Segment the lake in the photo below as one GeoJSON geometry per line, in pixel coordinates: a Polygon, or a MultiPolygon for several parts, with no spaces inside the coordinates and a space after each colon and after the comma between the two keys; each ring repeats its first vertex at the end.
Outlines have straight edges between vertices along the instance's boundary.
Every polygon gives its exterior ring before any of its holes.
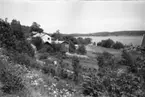
{"type": "Polygon", "coordinates": [[[114,41],[117,41],[122,42],[122,43],[127,45],[132,44],[135,46],[137,45],[141,45],[142,40],[143,36],[81,36],[79,37],[86,38],[91,38],[92,40],[92,42],[96,42],[97,43],[101,41],[101,40],[105,40],[110,38],[111,39],[114,41]]]}

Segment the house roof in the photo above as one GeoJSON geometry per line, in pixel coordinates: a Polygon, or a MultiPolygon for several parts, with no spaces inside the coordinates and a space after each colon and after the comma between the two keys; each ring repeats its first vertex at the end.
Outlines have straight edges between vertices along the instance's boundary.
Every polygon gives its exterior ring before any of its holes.
{"type": "Polygon", "coordinates": [[[70,42],[65,41],[63,42],[62,43],[70,44],[68,43],[70,42]]]}

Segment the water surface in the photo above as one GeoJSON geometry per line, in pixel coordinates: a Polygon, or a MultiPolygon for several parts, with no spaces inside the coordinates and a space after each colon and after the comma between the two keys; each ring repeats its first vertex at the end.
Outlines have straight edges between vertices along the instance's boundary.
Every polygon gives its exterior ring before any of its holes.
{"type": "Polygon", "coordinates": [[[97,43],[101,41],[101,40],[105,40],[110,38],[111,39],[114,41],[117,41],[122,42],[122,43],[127,45],[132,44],[135,46],[137,45],[141,45],[142,40],[143,36],[81,36],[84,38],[91,38],[92,40],[92,42],[96,42],[97,43]]]}

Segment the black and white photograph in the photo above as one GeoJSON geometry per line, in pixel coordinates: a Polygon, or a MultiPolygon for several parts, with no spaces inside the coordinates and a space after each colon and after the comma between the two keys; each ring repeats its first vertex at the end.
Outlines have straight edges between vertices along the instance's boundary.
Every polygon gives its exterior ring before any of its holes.
{"type": "Polygon", "coordinates": [[[145,97],[145,0],[0,0],[0,97],[145,97]]]}

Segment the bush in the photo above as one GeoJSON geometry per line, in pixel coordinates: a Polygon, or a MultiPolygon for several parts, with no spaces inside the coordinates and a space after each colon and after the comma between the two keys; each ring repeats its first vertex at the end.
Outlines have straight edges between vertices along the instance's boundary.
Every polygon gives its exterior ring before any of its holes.
{"type": "Polygon", "coordinates": [[[19,64],[22,65],[26,66],[28,68],[33,68],[40,69],[41,67],[41,65],[37,63],[38,62],[27,54],[25,53],[22,54],[18,53],[13,54],[15,53],[13,53],[10,57],[12,58],[10,59],[14,61],[14,62],[19,64]]]}
{"type": "Polygon", "coordinates": [[[25,37],[23,32],[21,30],[21,26],[19,22],[15,20],[13,20],[12,24],[10,27],[9,23],[5,22],[2,20],[0,20],[0,40],[1,38],[0,46],[1,46],[7,49],[8,50],[10,50],[16,52],[22,53],[26,53],[31,56],[34,56],[34,52],[31,46],[26,40],[24,37],[25,37]],[[16,25],[15,23],[16,21],[16,25]]]}
{"type": "Polygon", "coordinates": [[[111,60],[113,55],[107,52],[103,52],[103,53],[97,56],[97,59],[99,67],[106,67],[110,62],[110,65],[111,65],[110,61],[111,63],[111,60]]]}
{"type": "Polygon", "coordinates": [[[88,95],[92,97],[104,97],[100,94],[105,94],[105,90],[104,92],[105,88],[102,83],[100,78],[100,80],[99,80],[95,72],[91,73],[90,72],[89,70],[90,75],[91,75],[88,79],[84,79],[84,81],[82,83],[82,92],[85,96],[89,96],[88,95]]]}
{"type": "Polygon", "coordinates": [[[102,40],[101,42],[97,43],[97,46],[103,46],[101,47],[111,48],[114,43],[114,41],[110,39],[106,39],[108,40],[102,40]]]}
{"type": "Polygon", "coordinates": [[[4,93],[9,93],[7,94],[16,93],[22,91],[24,88],[24,84],[22,82],[22,78],[18,75],[17,75],[13,72],[17,70],[14,70],[12,73],[12,70],[8,68],[11,68],[7,65],[10,63],[4,62],[1,60],[0,61],[1,64],[0,65],[6,66],[3,68],[1,68],[0,75],[0,81],[2,82],[3,86],[1,89],[4,93]]]}
{"type": "Polygon", "coordinates": [[[16,52],[21,53],[25,53],[29,55],[30,57],[34,57],[34,51],[30,44],[31,43],[29,43],[25,40],[21,41],[18,41],[14,50],[16,52]]]}
{"type": "Polygon", "coordinates": [[[50,45],[46,43],[42,46],[42,48],[37,52],[44,53],[48,53],[46,52],[50,53],[53,53],[54,51],[53,47],[50,45]]]}
{"type": "Polygon", "coordinates": [[[87,51],[86,50],[85,46],[83,45],[79,46],[79,48],[77,49],[77,53],[83,55],[85,55],[87,51]]]}
{"type": "Polygon", "coordinates": [[[0,46],[4,47],[8,49],[14,48],[15,47],[15,43],[16,39],[13,33],[9,24],[10,23],[7,23],[2,20],[0,20],[0,38],[1,42],[0,40],[0,46]]]}
{"type": "Polygon", "coordinates": [[[39,55],[39,59],[42,60],[43,59],[47,59],[49,55],[48,53],[41,53],[43,54],[39,55]]]}
{"type": "Polygon", "coordinates": [[[117,42],[111,46],[113,47],[111,48],[118,49],[124,48],[124,46],[121,42],[117,42]]]}
{"type": "Polygon", "coordinates": [[[71,53],[75,53],[76,51],[76,50],[75,46],[73,42],[70,42],[69,47],[69,52],[71,53]]]}
{"type": "Polygon", "coordinates": [[[43,39],[42,41],[41,37],[33,37],[32,39],[32,43],[36,46],[37,50],[40,50],[42,48],[43,44],[43,39]]]}
{"type": "Polygon", "coordinates": [[[60,52],[61,50],[61,44],[58,44],[52,43],[52,47],[54,50],[54,52],[60,52]]]}
{"type": "Polygon", "coordinates": [[[79,64],[79,59],[77,57],[73,57],[72,60],[72,64],[74,75],[74,79],[73,80],[77,83],[78,83],[78,79],[81,67],[80,62],[79,64]]]}
{"type": "MultiPolygon", "coordinates": [[[[117,62],[116,61],[114,65],[114,62],[116,60],[112,58],[110,54],[105,52],[104,54],[100,55],[98,61],[101,63],[98,63],[99,67],[99,71],[96,72],[98,73],[92,72],[93,73],[89,72],[87,73],[91,73],[90,74],[89,78],[85,79],[84,80],[83,85],[82,83],[83,93],[85,95],[89,95],[95,97],[103,97],[101,96],[110,97],[143,97],[145,96],[144,89],[144,84],[145,84],[143,79],[144,73],[140,74],[138,74],[140,70],[137,72],[129,72],[128,70],[124,70],[128,68],[124,68],[124,64],[121,64],[117,62]],[[114,61],[110,61],[110,60],[114,60],[114,61]],[[114,66],[115,64],[115,68],[114,66]]],[[[124,60],[128,60],[128,61],[124,63],[129,65],[132,64],[132,60],[131,60],[126,53],[126,51],[123,55],[123,58],[124,60]],[[124,56],[128,56],[127,57],[124,57],[124,56]]],[[[142,62],[141,64],[143,65],[143,61],[141,61],[138,63],[142,62]]],[[[135,68],[137,68],[138,65],[137,64],[135,68]]]]}
{"type": "Polygon", "coordinates": [[[45,64],[44,68],[43,66],[42,68],[42,72],[49,75],[51,74],[53,76],[57,75],[56,74],[55,70],[55,66],[54,66],[51,64],[45,64]]]}

